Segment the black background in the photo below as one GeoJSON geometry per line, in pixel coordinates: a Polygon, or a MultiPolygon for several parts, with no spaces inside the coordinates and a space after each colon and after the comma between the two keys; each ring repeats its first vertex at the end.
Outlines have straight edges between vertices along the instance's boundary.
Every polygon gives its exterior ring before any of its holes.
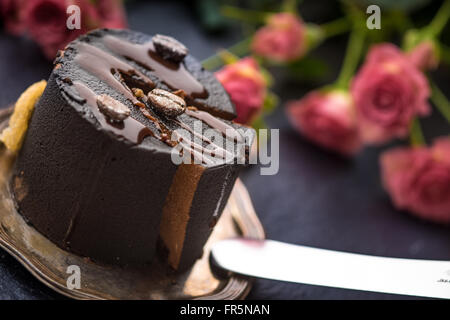
{"type": "MultiPolygon", "coordinates": [[[[281,105],[267,120],[271,128],[280,128],[280,169],[278,174],[273,176],[260,176],[258,167],[249,168],[241,177],[249,190],[257,212],[265,228],[268,238],[315,247],[394,257],[440,259],[450,260],[450,228],[424,222],[406,213],[395,211],[380,184],[378,162],[379,148],[369,148],[352,160],[347,160],[321,150],[305,141],[289,126],[281,105]]],[[[141,1],[127,4],[130,28],[150,34],[161,33],[174,36],[186,44],[194,56],[204,60],[219,48],[229,46],[242,38],[238,28],[232,28],[220,34],[206,34],[199,26],[197,17],[188,2],[163,1],[159,2],[141,1]]],[[[45,60],[36,46],[29,41],[0,33],[0,105],[5,106],[15,101],[22,91],[33,82],[48,78],[52,64],[45,60]]],[[[265,280],[256,280],[248,299],[407,299],[411,297],[276,282],[265,280]]],[[[59,299],[63,297],[49,289],[31,276],[24,268],[4,251],[0,249],[0,299],[59,299]]],[[[281,69],[275,69],[276,81],[274,91],[282,98],[282,102],[300,97],[318,85],[294,82],[281,69]]],[[[333,71],[325,82],[333,80],[342,60],[347,38],[343,36],[330,40],[314,52],[315,56],[326,59],[332,67],[333,71]]],[[[301,7],[304,20],[321,23],[333,18],[337,11],[335,2],[308,1],[301,7]]],[[[444,119],[436,114],[422,121],[429,140],[438,135],[449,134],[449,128],[444,119]]],[[[444,65],[432,75],[450,97],[450,78],[449,67],[444,65]]]]}

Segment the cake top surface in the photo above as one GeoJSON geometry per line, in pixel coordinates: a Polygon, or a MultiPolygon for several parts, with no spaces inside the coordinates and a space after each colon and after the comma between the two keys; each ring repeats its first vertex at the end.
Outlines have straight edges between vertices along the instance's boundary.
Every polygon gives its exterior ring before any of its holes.
{"type": "Polygon", "coordinates": [[[235,110],[226,92],[213,74],[203,69],[200,63],[188,54],[188,49],[181,43],[173,38],[161,35],[151,37],[141,33],[125,30],[115,30],[101,29],[92,32],[73,41],[59,54],[55,61],[54,75],[57,83],[65,98],[81,115],[107,133],[129,144],[164,152],[169,152],[177,146],[192,158],[200,158],[203,165],[215,165],[245,157],[254,137],[254,131],[249,128],[230,122],[235,116],[235,110]]]}

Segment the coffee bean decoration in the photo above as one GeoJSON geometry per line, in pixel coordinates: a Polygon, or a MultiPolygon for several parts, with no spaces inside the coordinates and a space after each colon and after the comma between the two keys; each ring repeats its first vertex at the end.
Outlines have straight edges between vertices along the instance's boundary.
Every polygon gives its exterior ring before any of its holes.
{"type": "Polygon", "coordinates": [[[129,108],[122,103],[105,94],[97,96],[97,104],[99,109],[103,114],[109,118],[114,121],[122,121],[126,119],[126,118],[130,116],[130,112],[129,108]]]}
{"type": "Polygon", "coordinates": [[[186,104],[184,99],[172,93],[162,89],[154,89],[148,93],[148,99],[156,110],[166,116],[171,117],[175,117],[185,112],[186,104]]]}
{"type": "Polygon", "coordinates": [[[188,53],[188,49],[181,43],[175,39],[171,37],[158,34],[153,36],[152,40],[154,47],[156,51],[162,58],[166,60],[170,60],[174,62],[181,62],[188,53]]]}

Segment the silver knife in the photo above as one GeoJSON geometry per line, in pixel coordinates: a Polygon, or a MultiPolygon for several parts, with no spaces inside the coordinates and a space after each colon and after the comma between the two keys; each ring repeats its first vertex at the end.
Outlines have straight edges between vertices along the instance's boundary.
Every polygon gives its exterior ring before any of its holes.
{"type": "Polygon", "coordinates": [[[268,279],[323,286],[387,293],[437,298],[450,299],[450,261],[411,259],[372,256],[321,249],[284,243],[271,240],[254,240],[239,238],[220,241],[212,247],[211,256],[213,263],[220,268],[239,274],[268,279]]]}

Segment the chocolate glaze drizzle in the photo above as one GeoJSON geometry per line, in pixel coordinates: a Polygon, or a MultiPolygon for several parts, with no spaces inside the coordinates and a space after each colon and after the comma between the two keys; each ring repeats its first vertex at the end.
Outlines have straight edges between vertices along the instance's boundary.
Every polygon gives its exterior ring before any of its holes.
{"type": "MultiPolygon", "coordinates": [[[[214,157],[218,157],[222,159],[226,159],[227,156],[231,156],[230,152],[227,151],[227,150],[220,147],[213,143],[211,140],[204,136],[196,132],[183,122],[177,120],[177,124],[184,129],[188,131],[193,135],[199,138],[209,144],[215,147],[213,148],[215,149],[206,149],[202,147],[202,150],[206,153],[214,157]]],[[[195,145],[198,146],[198,144],[195,145]]]]}
{"type": "Polygon", "coordinates": [[[195,110],[186,109],[186,114],[192,117],[194,117],[206,123],[220,132],[227,138],[233,140],[237,142],[243,142],[244,140],[242,136],[236,129],[231,126],[208,113],[204,111],[198,111],[200,110],[194,111],[195,110]]]}
{"type": "MultiPolygon", "coordinates": [[[[78,52],[75,61],[80,67],[103,81],[138,106],[145,117],[152,121],[160,132],[160,135],[155,134],[141,122],[131,117],[119,122],[111,121],[100,112],[97,106],[97,94],[85,84],[79,81],[74,81],[73,85],[79,94],[87,103],[102,126],[107,130],[136,144],[140,144],[146,136],[151,135],[171,146],[179,144],[190,153],[193,158],[200,159],[202,163],[213,164],[214,162],[203,155],[207,154],[216,158],[224,160],[232,156],[230,152],[215,144],[208,138],[196,132],[186,124],[178,119],[173,121],[196,137],[200,138],[202,145],[185,139],[179,133],[170,130],[150,112],[152,106],[146,99],[140,100],[132,93],[132,88],[139,87],[147,92],[155,87],[152,80],[128,63],[99,48],[84,42],[79,42],[74,45],[78,52]],[[203,142],[210,144],[212,148],[203,147],[203,142]],[[169,140],[172,135],[177,141],[169,140]]],[[[170,87],[174,90],[182,90],[192,98],[199,97],[205,98],[209,95],[202,85],[186,69],[183,63],[176,63],[162,59],[155,51],[152,43],[136,44],[111,36],[105,36],[103,40],[105,45],[112,51],[152,71],[170,87]]],[[[186,109],[186,114],[204,122],[221,133],[228,139],[238,142],[244,142],[243,137],[236,129],[219,119],[204,111],[186,109]]]]}
{"type": "Polygon", "coordinates": [[[75,62],[81,66],[84,69],[102,80],[136,104],[141,104],[128,88],[123,85],[125,84],[115,77],[113,73],[120,72],[130,75],[134,74],[141,78],[149,86],[153,88],[155,86],[151,79],[150,79],[127,63],[96,47],[86,43],[79,42],[75,45],[79,53],[75,58],[75,62]]]}
{"type": "Polygon", "coordinates": [[[202,84],[188,71],[186,69],[183,63],[175,63],[171,61],[165,60],[157,54],[151,41],[145,44],[136,44],[111,36],[105,36],[104,41],[105,45],[112,51],[138,63],[147,69],[152,71],[173,90],[181,89],[193,98],[207,98],[208,94],[202,84]]]}

